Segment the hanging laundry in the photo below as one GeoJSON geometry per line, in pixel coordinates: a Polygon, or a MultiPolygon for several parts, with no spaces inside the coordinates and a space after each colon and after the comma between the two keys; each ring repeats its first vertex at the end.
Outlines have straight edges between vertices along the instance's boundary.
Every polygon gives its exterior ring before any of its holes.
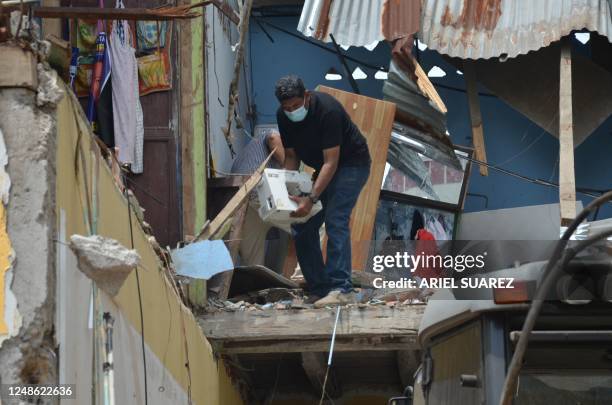
{"type": "Polygon", "coordinates": [[[96,49],[96,41],[98,34],[98,26],[96,20],[91,20],[77,19],[75,26],[76,26],[76,46],[79,50],[80,56],[84,59],[80,62],[87,64],[93,63],[93,59],[96,49]]]}
{"type": "Polygon", "coordinates": [[[132,173],[137,174],[143,173],[144,150],[144,128],[142,107],[139,101],[136,106],[137,108],[137,118],[136,137],[134,161],[131,167],[132,173]]]}
{"type": "MultiPolygon", "coordinates": [[[[110,40],[110,51],[113,65],[112,72],[112,79],[113,83],[112,90],[115,144],[118,149],[118,159],[120,163],[133,165],[135,161],[137,139],[143,140],[142,134],[137,133],[144,130],[142,126],[138,127],[138,122],[142,122],[142,110],[140,103],[138,88],[138,73],[133,40],[129,24],[124,20],[119,21],[113,21],[110,40]]],[[[124,8],[123,2],[119,0],[115,3],[117,8],[124,8]]]]}
{"type": "Polygon", "coordinates": [[[95,107],[95,121],[93,126],[94,132],[104,143],[107,147],[112,149],[115,145],[114,130],[114,120],[112,94],[112,79],[109,79],[101,92],[95,107]]]}
{"type": "Polygon", "coordinates": [[[154,92],[170,90],[172,86],[171,77],[171,66],[167,52],[160,51],[153,54],[144,56],[138,58],[138,69],[140,77],[140,95],[146,95],[154,92]]]}
{"type": "Polygon", "coordinates": [[[172,86],[172,69],[169,56],[169,50],[171,38],[169,34],[172,26],[171,22],[167,22],[164,35],[161,34],[162,29],[162,25],[156,23],[146,30],[154,29],[160,32],[154,36],[158,41],[153,48],[154,52],[151,54],[138,57],[139,87],[140,95],[143,96],[154,92],[171,90],[172,86]],[[162,47],[162,38],[164,45],[162,47]]]}
{"type": "Polygon", "coordinates": [[[167,22],[165,21],[139,21],[136,23],[137,33],[137,43],[139,52],[148,52],[165,47],[166,40],[167,22]]]}
{"type": "Polygon", "coordinates": [[[437,218],[433,215],[429,216],[428,217],[425,225],[425,229],[435,236],[435,240],[446,240],[450,239],[447,234],[444,228],[437,218]]]}
{"type": "Polygon", "coordinates": [[[96,41],[95,61],[93,67],[92,77],[88,103],[87,112],[87,117],[90,123],[94,123],[96,116],[96,105],[101,94],[108,81],[111,76],[111,56],[108,47],[107,37],[103,23],[99,20],[98,25],[98,33],[96,41]]]}

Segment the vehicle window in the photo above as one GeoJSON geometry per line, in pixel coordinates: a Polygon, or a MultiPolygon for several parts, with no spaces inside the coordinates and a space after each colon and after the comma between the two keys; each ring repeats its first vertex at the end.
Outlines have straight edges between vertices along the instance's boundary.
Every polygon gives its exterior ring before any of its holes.
{"type": "Polygon", "coordinates": [[[552,404],[559,405],[605,405],[612,404],[612,374],[603,375],[599,373],[579,372],[565,373],[561,374],[557,371],[535,373],[531,372],[524,372],[519,378],[518,394],[514,404],[527,405],[548,405],[552,404]]]}

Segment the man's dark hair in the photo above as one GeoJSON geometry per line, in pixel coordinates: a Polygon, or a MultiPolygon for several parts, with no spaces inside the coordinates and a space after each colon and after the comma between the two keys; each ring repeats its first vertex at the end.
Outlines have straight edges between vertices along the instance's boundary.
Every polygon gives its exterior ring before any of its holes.
{"type": "Polygon", "coordinates": [[[280,102],[296,97],[304,97],[305,91],[305,87],[302,79],[295,75],[290,75],[281,78],[276,82],[275,89],[275,95],[280,102]]]}

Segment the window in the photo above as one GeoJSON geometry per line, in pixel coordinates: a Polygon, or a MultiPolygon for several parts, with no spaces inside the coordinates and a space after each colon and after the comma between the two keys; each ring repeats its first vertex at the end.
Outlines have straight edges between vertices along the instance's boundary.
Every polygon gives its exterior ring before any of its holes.
{"type": "Polygon", "coordinates": [[[467,161],[461,158],[469,155],[456,149],[455,153],[459,159],[462,171],[445,162],[437,161],[421,153],[415,152],[408,154],[404,153],[404,157],[395,168],[390,162],[388,164],[382,187],[385,190],[421,198],[453,204],[459,204],[467,161]]]}

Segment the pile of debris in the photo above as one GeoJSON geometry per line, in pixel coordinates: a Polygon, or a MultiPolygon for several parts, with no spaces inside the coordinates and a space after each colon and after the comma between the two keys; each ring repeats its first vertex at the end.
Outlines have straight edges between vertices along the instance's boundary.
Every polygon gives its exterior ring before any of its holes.
{"type": "MultiPolygon", "coordinates": [[[[269,288],[263,290],[255,291],[240,295],[224,301],[213,297],[209,297],[206,312],[221,312],[277,310],[291,310],[314,309],[313,303],[307,303],[309,298],[303,289],[275,288],[269,288]]],[[[433,290],[410,289],[386,289],[356,288],[355,293],[355,302],[346,306],[362,308],[374,306],[384,306],[392,308],[398,306],[422,304],[426,303],[428,297],[433,294],[433,290]]]]}

